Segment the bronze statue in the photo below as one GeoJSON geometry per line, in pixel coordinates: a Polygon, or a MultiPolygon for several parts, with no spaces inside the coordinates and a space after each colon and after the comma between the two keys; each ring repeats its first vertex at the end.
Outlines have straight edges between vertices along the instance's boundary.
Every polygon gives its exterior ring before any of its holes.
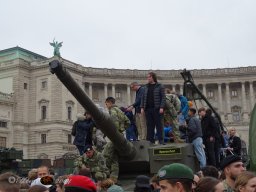
{"type": "Polygon", "coordinates": [[[54,56],[56,56],[60,57],[60,50],[59,52],[60,48],[61,46],[62,48],[62,44],[63,42],[54,41],[56,40],[54,38],[52,44],[50,41],[50,45],[54,47],[54,54],[53,52],[54,56]]]}

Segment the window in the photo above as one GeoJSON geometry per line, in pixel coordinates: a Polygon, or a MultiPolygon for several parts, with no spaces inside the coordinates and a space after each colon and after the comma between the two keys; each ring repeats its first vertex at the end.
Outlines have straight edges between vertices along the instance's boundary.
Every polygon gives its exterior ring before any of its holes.
{"type": "Polygon", "coordinates": [[[95,101],[99,101],[99,94],[98,90],[93,90],[92,95],[92,99],[95,101]]]}
{"type": "Polygon", "coordinates": [[[7,128],[7,122],[3,121],[0,121],[0,127],[7,128]]]}
{"type": "Polygon", "coordinates": [[[73,119],[72,118],[72,107],[69,106],[67,109],[68,119],[69,120],[73,119]]]}
{"type": "Polygon", "coordinates": [[[241,121],[241,107],[237,106],[233,106],[231,109],[234,123],[235,122],[237,122],[241,121]]]}
{"type": "Polygon", "coordinates": [[[237,97],[237,90],[232,90],[231,93],[232,98],[233,97],[237,97]]]}
{"type": "Polygon", "coordinates": [[[0,147],[6,147],[6,137],[0,137],[0,147]]]}
{"type": "Polygon", "coordinates": [[[42,89],[46,89],[47,87],[47,81],[42,81],[41,83],[41,87],[42,89]]]}
{"type": "Polygon", "coordinates": [[[240,120],[240,113],[238,112],[233,112],[233,121],[235,122],[239,122],[240,120]]]}
{"type": "Polygon", "coordinates": [[[118,99],[122,98],[121,97],[121,93],[120,92],[116,92],[115,94],[115,98],[118,99]]]}
{"type": "Polygon", "coordinates": [[[212,90],[211,90],[209,91],[208,92],[208,98],[213,98],[214,96],[214,94],[212,90]]]}
{"type": "Polygon", "coordinates": [[[45,144],[46,142],[46,134],[41,134],[41,144],[45,144]]]}
{"type": "Polygon", "coordinates": [[[24,83],[24,89],[27,90],[27,83],[24,83]]]}
{"type": "Polygon", "coordinates": [[[47,110],[46,106],[41,106],[41,118],[42,120],[46,119],[46,114],[47,110]]]}
{"type": "Polygon", "coordinates": [[[72,100],[68,100],[67,102],[66,100],[66,112],[67,116],[65,117],[67,117],[67,121],[71,121],[72,119],[72,115],[74,107],[74,103],[75,104],[72,100]]]}
{"type": "Polygon", "coordinates": [[[72,144],[72,138],[71,134],[68,134],[68,144],[72,144]]]}

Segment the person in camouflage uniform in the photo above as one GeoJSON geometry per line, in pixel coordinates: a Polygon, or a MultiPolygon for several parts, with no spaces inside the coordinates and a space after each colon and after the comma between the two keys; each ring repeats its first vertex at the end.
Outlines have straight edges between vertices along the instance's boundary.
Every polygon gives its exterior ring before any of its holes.
{"type": "Polygon", "coordinates": [[[164,124],[168,123],[172,126],[173,130],[172,131],[174,138],[174,142],[179,143],[184,141],[180,139],[180,134],[178,122],[177,115],[178,117],[178,112],[180,111],[181,103],[179,99],[176,95],[171,93],[170,89],[165,89],[166,95],[166,100],[164,112],[164,124]]]}
{"type": "Polygon", "coordinates": [[[96,180],[97,181],[101,181],[107,178],[109,174],[109,171],[106,165],[106,161],[103,155],[99,152],[95,151],[91,145],[87,145],[89,146],[86,146],[84,155],[83,155],[79,157],[74,161],[75,171],[75,172],[79,172],[79,170],[83,169],[87,169],[91,172],[92,178],[96,180]]]}
{"type": "MultiPolygon", "coordinates": [[[[110,116],[113,121],[115,125],[115,126],[121,134],[128,128],[130,124],[130,120],[128,118],[115,104],[115,99],[112,97],[108,97],[105,102],[107,108],[109,112],[110,116]]],[[[112,142],[108,142],[105,146],[103,152],[103,154],[106,159],[106,164],[110,171],[110,178],[114,180],[116,182],[118,178],[119,172],[118,154],[117,153],[112,142]]]]}

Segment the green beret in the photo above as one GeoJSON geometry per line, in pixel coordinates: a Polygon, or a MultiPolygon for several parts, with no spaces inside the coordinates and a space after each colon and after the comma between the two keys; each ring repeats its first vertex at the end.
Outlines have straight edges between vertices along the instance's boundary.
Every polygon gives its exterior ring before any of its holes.
{"type": "Polygon", "coordinates": [[[173,164],[163,166],[158,172],[157,176],[159,180],[172,179],[188,179],[192,180],[194,179],[194,175],[192,170],[187,166],[183,164],[177,163],[171,163],[173,164]]]}

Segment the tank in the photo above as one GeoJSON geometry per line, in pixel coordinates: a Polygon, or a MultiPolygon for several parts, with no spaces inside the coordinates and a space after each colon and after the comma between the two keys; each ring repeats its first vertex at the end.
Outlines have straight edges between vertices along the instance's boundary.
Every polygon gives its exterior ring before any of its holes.
{"type": "Polygon", "coordinates": [[[77,83],[66,69],[59,60],[54,60],[49,63],[51,73],[56,75],[58,78],[83,107],[83,108],[91,114],[97,126],[113,143],[118,153],[120,158],[119,162],[120,166],[120,173],[128,173],[137,174],[142,173],[151,174],[155,173],[164,165],[169,164],[174,162],[178,162],[186,164],[192,168],[195,171],[199,170],[198,163],[194,154],[193,153],[193,148],[191,144],[185,143],[181,145],[173,143],[166,145],[153,145],[148,141],[143,140],[139,141],[130,142],[126,140],[122,134],[120,134],[111,119],[110,116],[102,112],[98,108],[77,83]]]}
{"type": "Polygon", "coordinates": [[[0,173],[8,171],[11,171],[16,172],[18,167],[18,161],[16,160],[21,160],[23,157],[23,151],[21,150],[17,150],[14,148],[0,148],[0,165],[1,163],[0,169],[0,173]]]}
{"type": "Polygon", "coordinates": [[[51,73],[56,75],[58,78],[63,84],[77,100],[83,107],[83,108],[91,114],[94,119],[96,125],[113,143],[115,147],[115,148],[118,152],[119,156],[129,160],[133,159],[135,157],[136,153],[135,147],[123,137],[123,135],[118,132],[116,128],[114,123],[109,116],[103,113],[92,101],[83,90],[76,82],[72,77],[65,67],[64,69],[62,63],[58,60],[54,60],[49,63],[51,73]]]}

